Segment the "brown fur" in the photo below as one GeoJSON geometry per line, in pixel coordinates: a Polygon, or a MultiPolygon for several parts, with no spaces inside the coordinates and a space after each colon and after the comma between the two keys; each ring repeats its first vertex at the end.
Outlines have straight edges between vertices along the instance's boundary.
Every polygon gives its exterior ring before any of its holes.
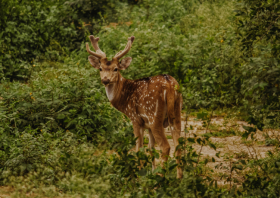
{"type": "MultiPolygon", "coordinates": [[[[135,137],[138,137],[136,147],[136,151],[139,151],[139,148],[143,146],[143,140],[144,130],[148,128],[149,134],[149,147],[150,149],[154,148],[155,141],[158,144],[162,152],[162,162],[166,162],[170,151],[170,146],[164,133],[164,127],[170,126],[175,147],[178,145],[178,140],[180,136],[181,128],[181,119],[182,97],[180,93],[176,90],[180,87],[178,83],[172,76],[166,75],[161,75],[135,80],[130,80],[123,78],[119,71],[127,68],[132,60],[130,57],[125,58],[119,63],[120,53],[119,51],[117,58],[115,57],[110,61],[103,57],[99,57],[89,56],[89,60],[93,67],[100,70],[100,74],[101,80],[106,87],[106,93],[111,104],[117,109],[129,117],[132,122],[135,137]]],[[[177,170],[177,177],[182,178],[182,170],[178,165],[177,170]]],[[[180,156],[181,150],[179,149],[175,152],[176,158],[180,156]]],[[[153,171],[155,168],[155,163],[153,160],[153,171]]],[[[179,159],[176,159],[177,163],[180,163],[179,159]]],[[[96,42],[92,45],[98,46],[96,42]]],[[[132,42],[134,38],[131,37],[132,42]]],[[[126,53],[130,50],[128,49],[126,53]]]]}

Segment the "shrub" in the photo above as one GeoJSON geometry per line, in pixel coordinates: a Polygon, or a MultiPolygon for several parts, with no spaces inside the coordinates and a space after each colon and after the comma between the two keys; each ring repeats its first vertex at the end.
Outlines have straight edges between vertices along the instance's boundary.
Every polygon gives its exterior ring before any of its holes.
{"type": "MultiPolygon", "coordinates": [[[[3,82],[0,86],[2,101],[2,107],[5,111],[0,120],[0,126],[2,125],[6,133],[12,133],[15,131],[23,132],[28,126],[40,133],[42,129],[47,128],[52,132],[63,129],[68,130],[80,136],[87,136],[88,139],[97,143],[98,140],[109,141],[113,141],[113,133],[117,130],[123,130],[122,127],[127,126],[126,118],[118,111],[110,107],[109,103],[105,97],[104,90],[100,88],[99,78],[96,71],[87,65],[87,60],[79,61],[69,58],[63,63],[55,65],[59,68],[45,68],[48,64],[38,65],[33,68],[34,75],[31,79],[28,84],[18,82],[14,83],[3,82]]],[[[77,57],[85,55],[85,52],[81,52],[77,57]]]]}
{"type": "Polygon", "coordinates": [[[43,1],[15,0],[4,0],[0,2],[0,45],[1,49],[0,54],[0,68],[1,74],[0,78],[6,78],[11,80],[28,79],[31,74],[30,72],[35,60],[61,60],[61,56],[65,56],[70,51],[72,51],[80,47],[81,43],[85,38],[86,32],[91,31],[95,33],[99,31],[101,20],[99,19],[105,17],[105,12],[110,12],[114,13],[114,4],[109,1],[77,0],[64,1],[47,0],[43,1]]]}
{"type": "Polygon", "coordinates": [[[264,126],[271,128],[279,128],[279,100],[280,96],[279,81],[280,68],[278,63],[279,61],[279,40],[278,42],[279,34],[279,18],[277,13],[279,9],[279,2],[273,1],[261,1],[257,0],[251,1],[245,0],[241,3],[237,5],[236,15],[238,20],[238,38],[240,39],[243,50],[243,57],[244,61],[240,68],[245,79],[243,82],[241,91],[245,98],[244,103],[249,115],[248,122],[257,126],[259,130],[263,130],[264,126]]]}

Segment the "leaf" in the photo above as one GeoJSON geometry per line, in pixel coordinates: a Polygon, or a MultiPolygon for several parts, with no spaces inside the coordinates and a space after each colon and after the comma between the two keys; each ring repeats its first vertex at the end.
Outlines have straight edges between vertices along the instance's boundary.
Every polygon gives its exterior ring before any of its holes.
{"type": "Polygon", "coordinates": [[[216,147],[213,143],[209,142],[208,145],[215,150],[216,150],[216,147]]]}
{"type": "Polygon", "coordinates": [[[65,115],[63,114],[58,114],[57,117],[57,119],[64,119],[65,117],[65,115]]]}
{"type": "Polygon", "coordinates": [[[197,119],[206,120],[207,120],[208,113],[206,112],[200,112],[202,113],[197,113],[197,119]]]}
{"type": "Polygon", "coordinates": [[[245,160],[240,160],[240,161],[243,165],[247,165],[246,164],[245,160]]]}
{"type": "Polygon", "coordinates": [[[235,165],[235,168],[241,170],[243,170],[243,166],[241,165],[235,165]]]}
{"type": "Polygon", "coordinates": [[[138,174],[141,176],[146,176],[148,172],[147,169],[144,168],[140,170],[139,169],[138,174]]]}
{"type": "Polygon", "coordinates": [[[256,132],[256,128],[248,126],[243,126],[245,125],[241,126],[247,131],[251,133],[252,132],[256,132]]]}
{"type": "Polygon", "coordinates": [[[173,170],[176,166],[177,168],[177,164],[174,164],[169,167],[169,171],[173,170]]]}
{"type": "Polygon", "coordinates": [[[195,139],[193,138],[187,138],[187,141],[193,143],[195,143],[195,139]]]}
{"type": "Polygon", "coordinates": [[[216,156],[216,157],[220,158],[220,151],[215,154],[216,156]]]}

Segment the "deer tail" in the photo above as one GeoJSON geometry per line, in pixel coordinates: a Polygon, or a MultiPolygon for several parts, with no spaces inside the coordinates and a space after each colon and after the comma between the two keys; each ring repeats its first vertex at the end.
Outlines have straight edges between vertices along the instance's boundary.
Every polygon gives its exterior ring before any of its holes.
{"type": "Polygon", "coordinates": [[[167,102],[167,108],[168,120],[171,126],[174,126],[175,116],[175,101],[176,99],[175,94],[175,90],[174,86],[172,86],[169,82],[169,86],[168,86],[166,98],[167,102]]]}

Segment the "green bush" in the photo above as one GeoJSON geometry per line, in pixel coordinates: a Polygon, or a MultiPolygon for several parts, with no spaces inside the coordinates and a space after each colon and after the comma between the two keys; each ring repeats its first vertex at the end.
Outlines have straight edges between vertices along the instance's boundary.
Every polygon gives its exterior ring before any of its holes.
{"type": "Polygon", "coordinates": [[[267,42],[271,44],[271,51],[273,56],[279,57],[279,35],[280,37],[279,30],[279,17],[278,13],[280,8],[279,2],[274,0],[270,1],[266,0],[265,1],[259,0],[244,0],[237,4],[236,16],[238,16],[238,33],[241,40],[242,46],[248,56],[251,56],[255,54],[256,48],[260,48],[256,50],[267,47],[267,42]]]}
{"type": "MultiPolygon", "coordinates": [[[[116,130],[128,125],[125,117],[118,119],[122,116],[120,112],[110,107],[109,103],[105,97],[104,90],[100,88],[100,81],[96,71],[89,66],[86,59],[79,61],[75,58],[68,58],[64,63],[58,64],[54,67],[48,68],[49,64],[39,64],[33,68],[34,75],[27,85],[19,82],[15,83],[3,82],[0,86],[2,101],[1,105],[3,113],[1,113],[0,125],[4,128],[4,133],[14,133],[15,130],[21,132],[30,127],[39,133],[45,128],[54,132],[61,129],[70,131],[78,135],[87,137],[95,142],[101,138],[106,142],[112,139],[112,135],[116,130]]],[[[83,57],[87,54],[83,52],[76,57],[83,57]]]]}
{"type": "MultiPolygon", "coordinates": [[[[105,17],[105,13],[114,13],[114,4],[109,1],[99,1],[87,0],[81,1],[73,0],[69,1],[63,0],[64,1],[46,0],[42,1],[16,0],[4,0],[0,2],[0,49],[0,68],[1,74],[0,78],[6,78],[12,80],[28,79],[31,75],[30,70],[35,60],[62,60],[61,56],[65,56],[68,52],[79,48],[88,31],[95,33],[99,31],[101,22],[103,23],[100,19],[105,17]]],[[[112,14],[107,15],[112,18],[112,14]]]]}
{"type": "MultiPolygon", "coordinates": [[[[72,24],[61,24],[60,14],[64,12],[64,8],[52,0],[44,1],[32,1],[2,0],[1,11],[3,14],[1,17],[0,32],[1,30],[0,41],[1,47],[0,58],[1,62],[0,67],[3,77],[13,79],[28,78],[30,74],[28,70],[33,64],[34,59],[38,58],[39,56],[48,52],[48,48],[52,42],[59,41],[58,47],[63,46],[67,43],[72,42],[72,39],[76,34],[72,24]]],[[[66,51],[62,47],[59,52],[66,51]]]]}
{"type": "Polygon", "coordinates": [[[248,119],[249,123],[256,125],[261,131],[263,127],[270,128],[279,128],[279,101],[280,97],[279,78],[280,71],[279,60],[279,19],[278,15],[279,7],[279,2],[273,1],[261,1],[257,0],[251,1],[245,0],[237,4],[236,17],[237,15],[238,25],[237,31],[243,50],[243,59],[244,61],[240,68],[244,79],[241,91],[244,96],[244,106],[247,110],[249,115],[248,119]]]}
{"type": "Polygon", "coordinates": [[[4,167],[6,167],[18,174],[23,175],[28,172],[35,169],[37,164],[42,164],[49,163],[53,160],[50,158],[46,158],[46,157],[50,151],[50,142],[45,140],[47,139],[43,136],[47,136],[51,134],[45,133],[42,134],[44,135],[39,135],[35,137],[31,135],[33,134],[28,133],[24,133],[10,145],[10,152],[7,160],[4,165],[4,167]]]}

